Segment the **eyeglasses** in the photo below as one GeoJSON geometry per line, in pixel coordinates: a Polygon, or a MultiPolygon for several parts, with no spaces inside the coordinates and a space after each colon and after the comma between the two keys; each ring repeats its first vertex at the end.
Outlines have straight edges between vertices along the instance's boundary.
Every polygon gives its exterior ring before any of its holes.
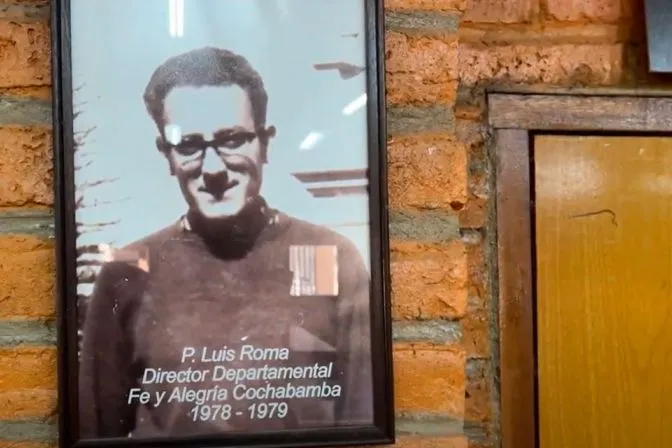
{"type": "Polygon", "coordinates": [[[234,150],[239,148],[245,144],[248,144],[258,138],[263,142],[266,142],[275,135],[276,130],[274,126],[273,126],[253,132],[239,129],[226,130],[215,133],[214,138],[210,140],[205,139],[202,135],[197,134],[184,136],[179,142],[175,144],[171,143],[160,137],[157,140],[157,145],[161,151],[173,150],[182,156],[187,157],[198,156],[202,157],[208,148],[213,148],[220,154],[229,150],[234,150]]]}

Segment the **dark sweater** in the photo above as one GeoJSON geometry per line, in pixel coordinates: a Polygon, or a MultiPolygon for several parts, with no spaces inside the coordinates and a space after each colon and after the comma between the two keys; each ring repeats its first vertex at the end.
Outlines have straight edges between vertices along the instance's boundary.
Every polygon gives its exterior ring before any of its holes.
{"type": "Polygon", "coordinates": [[[80,434],[82,438],[212,435],[230,431],[297,429],[321,426],[372,424],[372,385],[370,359],[369,276],[358,252],[350,241],[336,232],[278,213],[275,225],[265,226],[248,249],[232,257],[213,254],[212,245],[177,223],[128,247],[150,252],[148,273],[130,263],[118,261],[107,263],[101,271],[86,315],[80,371],[80,434]],[[337,296],[291,295],[292,274],[289,268],[289,248],[293,245],[337,245],[339,291],[337,296]],[[245,390],[225,375],[246,373],[239,368],[258,368],[247,371],[248,379],[238,382],[252,388],[272,386],[277,396],[294,387],[316,385],[309,393],[325,392],[321,384],[341,386],[340,397],[251,400],[233,397],[245,390]],[[289,410],[284,418],[251,419],[249,406],[256,402],[287,402],[289,410]],[[250,355],[252,348],[287,348],[272,353],[288,355],[288,359],[256,361],[240,359],[243,353],[250,355]],[[158,371],[183,371],[192,368],[191,383],[166,381],[159,385],[151,378],[158,371]],[[310,369],[291,371],[305,378],[292,378],[289,368],[279,373],[278,367],[314,367],[310,369]],[[139,391],[128,399],[133,387],[149,393],[150,403],[144,403],[139,391]],[[195,409],[197,393],[184,390],[201,391],[204,406],[195,409]],[[200,379],[192,372],[208,370],[200,379]],[[231,405],[230,417],[221,406],[231,405]],[[224,353],[219,363],[211,360],[224,353]],[[163,396],[162,403],[156,406],[157,398],[163,396]],[[182,361],[182,355],[194,355],[182,361]],[[218,417],[209,416],[218,409],[218,417]]]}

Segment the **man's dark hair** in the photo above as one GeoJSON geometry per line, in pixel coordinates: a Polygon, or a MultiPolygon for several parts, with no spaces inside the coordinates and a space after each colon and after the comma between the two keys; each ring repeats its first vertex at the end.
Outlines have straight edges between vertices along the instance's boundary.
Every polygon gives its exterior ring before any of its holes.
{"type": "Polygon", "coordinates": [[[243,56],[234,53],[228,50],[211,47],[203,47],[168,58],[154,71],[145,90],[143,98],[148,111],[159,128],[159,132],[163,134],[162,125],[165,119],[164,112],[164,100],[173,88],[184,86],[228,86],[234,84],[239,86],[248,94],[251,104],[254,123],[257,128],[265,127],[268,97],[261,77],[243,56]]]}

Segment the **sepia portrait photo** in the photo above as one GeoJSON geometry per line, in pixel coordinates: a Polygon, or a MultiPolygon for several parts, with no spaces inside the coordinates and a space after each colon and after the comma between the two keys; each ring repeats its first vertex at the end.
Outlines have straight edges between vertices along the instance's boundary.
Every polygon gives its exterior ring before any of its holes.
{"type": "Polygon", "coordinates": [[[372,339],[372,266],[380,256],[371,250],[370,155],[367,90],[366,15],[363,0],[70,0],[71,65],[74,150],[74,210],[76,225],[78,438],[83,439],[148,439],[342,427],[374,426],[374,359],[372,339]]]}

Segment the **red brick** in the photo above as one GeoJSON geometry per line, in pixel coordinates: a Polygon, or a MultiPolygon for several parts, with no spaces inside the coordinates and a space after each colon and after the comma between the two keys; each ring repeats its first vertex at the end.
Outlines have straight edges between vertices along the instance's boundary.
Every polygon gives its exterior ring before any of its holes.
{"type": "Polygon", "coordinates": [[[55,267],[53,242],[44,240],[31,236],[17,236],[0,236],[0,318],[13,317],[50,317],[54,315],[54,271],[55,267]]]}
{"type": "Polygon", "coordinates": [[[475,121],[483,119],[485,111],[484,109],[477,106],[469,105],[460,105],[455,107],[454,111],[454,115],[456,119],[467,120],[471,120],[475,121]]]}
{"type": "Polygon", "coordinates": [[[545,0],[545,8],[551,18],[560,21],[616,22],[623,17],[624,11],[621,0],[545,0]]]}
{"type": "Polygon", "coordinates": [[[51,205],[53,201],[52,183],[53,179],[53,168],[51,144],[51,130],[35,127],[0,127],[0,205],[5,207],[22,206],[27,204],[44,205],[51,205]]]}
{"type": "MultiPolygon", "coordinates": [[[[468,120],[457,120],[455,127],[456,138],[468,148],[469,170],[470,174],[468,178],[468,197],[464,208],[459,211],[459,219],[460,227],[467,228],[481,228],[485,226],[488,218],[488,200],[490,196],[490,189],[488,179],[489,163],[484,143],[483,127],[480,122],[468,120]]],[[[481,101],[471,101],[477,103],[481,101]]]]}
{"type": "Polygon", "coordinates": [[[641,37],[629,27],[624,27],[619,24],[577,22],[572,24],[556,22],[546,22],[543,27],[531,26],[463,26],[459,31],[459,40],[461,44],[471,43],[495,46],[500,45],[531,44],[535,43],[542,44],[573,44],[577,45],[594,44],[607,44],[628,42],[637,43],[641,42],[641,37]]]}
{"type": "Polygon", "coordinates": [[[461,11],[465,9],[468,0],[384,0],[384,6],[386,10],[400,10],[423,11],[461,11]]]}
{"type": "Polygon", "coordinates": [[[51,130],[34,127],[8,127],[0,127],[0,205],[5,207],[20,206],[28,204],[49,205],[53,203],[52,181],[53,177],[53,168],[51,150],[51,130]]]}
{"type": "Polygon", "coordinates": [[[460,45],[460,79],[463,84],[471,86],[480,83],[506,82],[517,83],[542,83],[558,85],[615,85],[622,79],[624,59],[623,46],[617,43],[609,45],[557,45],[553,46],[517,45],[492,47],[465,45],[460,45]]]}
{"type": "Polygon", "coordinates": [[[465,355],[463,349],[456,345],[406,344],[396,344],[394,351],[394,371],[395,406],[398,412],[429,412],[442,414],[456,418],[463,419],[465,410],[465,393],[466,389],[465,366],[465,355]]]}
{"type": "Polygon", "coordinates": [[[488,198],[474,194],[470,194],[465,206],[459,213],[459,223],[461,228],[481,228],[486,225],[488,214],[488,198]]]}
{"type": "Polygon", "coordinates": [[[26,389],[56,390],[56,349],[52,347],[28,347],[8,348],[0,348],[0,392],[4,392],[26,389]]]}
{"type": "Polygon", "coordinates": [[[488,218],[488,200],[490,196],[488,181],[488,174],[489,164],[484,144],[484,139],[480,122],[457,119],[455,130],[458,140],[468,147],[469,169],[470,173],[468,181],[468,196],[467,201],[463,209],[459,211],[459,222],[461,228],[481,228],[485,226],[488,218]]]}
{"type": "Polygon", "coordinates": [[[387,100],[391,105],[408,104],[417,105],[434,103],[451,104],[455,101],[456,88],[458,53],[457,37],[433,36],[410,36],[389,30],[386,34],[386,90],[387,100]]]}
{"type": "Polygon", "coordinates": [[[467,300],[467,251],[464,245],[457,241],[446,244],[425,244],[393,241],[391,245],[392,315],[394,319],[411,319],[454,318],[463,316],[466,310],[467,300]]]}
{"type": "Polygon", "coordinates": [[[396,441],[395,445],[392,445],[396,448],[467,448],[468,445],[466,437],[462,436],[426,437],[422,436],[408,436],[404,437],[399,437],[396,441]]]}
{"type": "Polygon", "coordinates": [[[457,81],[447,81],[437,82],[436,80],[424,78],[416,75],[403,73],[391,73],[387,75],[386,86],[386,98],[388,105],[394,106],[403,105],[413,105],[417,106],[435,104],[453,105],[455,101],[457,88],[457,81]]]}
{"type": "Polygon", "coordinates": [[[471,422],[484,424],[490,421],[492,416],[492,410],[490,378],[491,376],[485,365],[476,369],[478,370],[468,378],[466,389],[465,414],[465,420],[471,422]]]}
{"type": "Polygon", "coordinates": [[[488,357],[490,353],[489,313],[490,309],[488,300],[490,296],[486,287],[486,264],[483,246],[469,246],[467,250],[468,270],[468,291],[469,299],[465,315],[461,322],[463,335],[463,344],[468,357],[472,358],[483,357],[488,357]]]}
{"type": "Polygon", "coordinates": [[[538,10],[538,4],[537,0],[469,0],[463,18],[463,23],[521,23],[531,21],[534,15],[538,10]]]}
{"type": "Polygon", "coordinates": [[[0,54],[0,65],[3,69],[0,73],[0,87],[31,86],[46,85],[50,84],[51,73],[50,50],[51,41],[50,30],[48,21],[40,22],[31,21],[24,23],[6,20],[0,20],[0,42],[2,42],[0,54]]]}
{"type": "Polygon", "coordinates": [[[50,2],[50,0],[11,0],[4,2],[6,3],[22,5],[48,5],[50,2]]]}
{"type": "Polygon", "coordinates": [[[485,226],[488,218],[489,209],[488,209],[490,193],[490,188],[488,184],[488,173],[489,167],[487,156],[482,137],[477,132],[477,124],[473,128],[464,123],[472,123],[463,120],[459,120],[456,126],[456,132],[458,139],[468,145],[469,168],[470,174],[468,180],[468,198],[464,208],[459,213],[459,218],[460,226],[464,228],[481,228],[485,226]]]}
{"type": "MultiPolygon", "coordinates": [[[[434,436],[412,435],[406,436],[397,436],[394,445],[378,445],[378,447],[403,448],[470,448],[469,442],[466,437],[462,435],[448,436],[434,436]]],[[[359,446],[357,447],[347,447],[350,448],[376,448],[373,446],[359,446]]]]}
{"type": "MultiPolygon", "coordinates": [[[[473,358],[483,357],[489,355],[489,323],[488,306],[483,303],[473,308],[469,307],[465,317],[461,320],[463,337],[463,344],[468,357],[473,358]]],[[[474,300],[480,300],[480,298],[475,298],[474,300]]]]}
{"type": "Polygon", "coordinates": [[[16,389],[2,392],[0,390],[0,419],[8,420],[17,419],[43,419],[53,414],[57,407],[57,394],[56,390],[37,389],[16,389]]]}
{"type": "Polygon", "coordinates": [[[467,254],[468,283],[469,293],[472,296],[487,297],[486,280],[486,259],[483,245],[471,245],[466,248],[467,254]]]}
{"type": "MultiPolygon", "coordinates": [[[[0,448],[58,448],[58,441],[50,442],[30,442],[8,441],[4,441],[0,440],[0,448]]],[[[0,437],[2,437],[1,433],[0,437]]]]}
{"type": "Polygon", "coordinates": [[[435,209],[439,208],[450,209],[461,208],[467,199],[467,148],[452,136],[431,134],[393,137],[388,141],[388,182],[390,206],[394,208],[435,209]]]}
{"type": "MultiPolygon", "coordinates": [[[[478,122],[462,120],[457,120],[455,124],[455,134],[459,141],[471,147],[475,147],[482,148],[485,140],[484,141],[485,128],[484,124],[478,122]]],[[[483,94],[481,101],[475,94],[473,99],[467,101],[471,102],[481,102],[485,103],[485,95],[483,94]]]]}
{"type": "Polygon", "coordinates": [[[386,34],[386,71],[391,74],[402,73],[408,73],[427,78],[442,78],[446,80],[455,80],[457,75],[458,48],[456,36],[449,37],[443,36],[421,36],[417,35],[411,36],[389,30],[386,34]]]}
{"type": "Polygon", "coordinates": [[[496,446],[497,445],[493,442],[489,441],[477,441],[469,440],[468,443],[468,448],[495,448],[496,446]]]}
{"type": "Polygon", "coordinates": [[[24,87],[18,86],[20,87],[10,87],[0,88],[0,96],[7,96],[24,98],[50,101],[52,92],[50,86],[32,86],[24,87]]]}

